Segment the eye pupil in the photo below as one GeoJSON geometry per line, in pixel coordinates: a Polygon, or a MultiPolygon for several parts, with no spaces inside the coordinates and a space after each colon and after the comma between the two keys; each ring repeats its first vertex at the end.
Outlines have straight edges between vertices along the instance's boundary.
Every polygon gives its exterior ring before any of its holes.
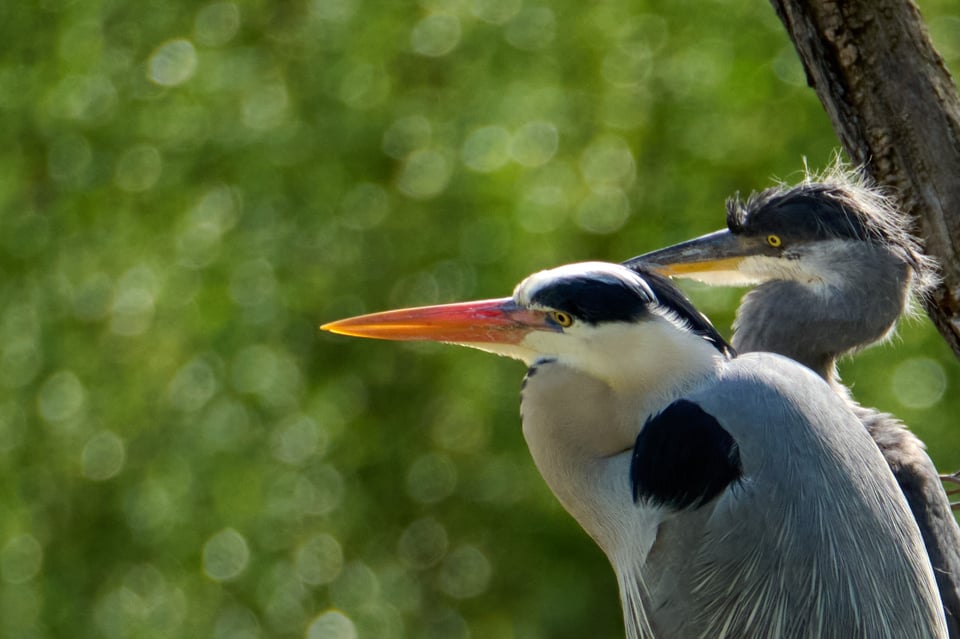
{"type": "Polygon", "coordinates": [[[777,247],[781,246],[782,242],[779,236],[772,234],[767,236],[767,243],[773,247],[777,247]]]}

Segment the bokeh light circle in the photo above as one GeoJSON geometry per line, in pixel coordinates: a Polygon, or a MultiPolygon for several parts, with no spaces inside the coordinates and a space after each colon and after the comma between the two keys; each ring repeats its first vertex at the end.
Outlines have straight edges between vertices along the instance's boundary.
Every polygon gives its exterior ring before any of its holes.
{"type": "Polygon", "coordinates": [[[942,365],[937,361],[927,357],[913,357],[904,360],[894,369],[890,380],[892,392],[898,401],[907,408],[920,409],[925,409],[933,407],[943,398],[947,385],[946,374],[942,365]]]}
{"type": "Polygon", "coordinates": [[[246,539],[238,532],[232,528],[227,528],[217,533],[208,539],[203,548],[203,569],[206,575],[216,581],[229,581],[239,576],[246,568],[250,558],[250,552],[246,539]]]}
{"type": "Polygon", "coordinates": [[[176,86],[184,83],[192,77],[196,70],[198,61],[196,51],[192,43],[185,39],[174,39],[163,44],[155,50],[148,60],[148,77],[158,85],[167,86],[176,86]]]}
{"type": "Polygon", "coordinates": [[[357,639],[358,635],[355,625],[351,619],[344,614],[338,611],[329,611],[320,615],[313,620],[308,627],[306,635],[307,639],[357,639]]]}

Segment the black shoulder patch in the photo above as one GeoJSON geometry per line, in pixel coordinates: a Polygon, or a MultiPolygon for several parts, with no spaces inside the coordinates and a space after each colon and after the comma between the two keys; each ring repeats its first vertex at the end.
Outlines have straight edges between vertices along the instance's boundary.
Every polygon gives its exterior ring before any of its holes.
{"type": "Polygon", "coordinates": [[[742,477],[742,467],[738,445],[718,421],[694,402],[681,399],[671,404],[660,413],[648,419],[636,440],[631,463],[630,476],[634,501],[644,500],[676,509],[697,508],[712,500],[730,484],[742,477]]]}
{"type": "Polygon", "coordinates": [[[643,277],[656,297],[659,304],[671,311],[685,322],[693,333],[703,338],[714,346],[719,352],[730,355],[735,355],[734,350],[719,333],[705,315],[697,310],[693,304],[670,279],[657,273],[643,264],[635,264],[628,266],[643,277]]]}

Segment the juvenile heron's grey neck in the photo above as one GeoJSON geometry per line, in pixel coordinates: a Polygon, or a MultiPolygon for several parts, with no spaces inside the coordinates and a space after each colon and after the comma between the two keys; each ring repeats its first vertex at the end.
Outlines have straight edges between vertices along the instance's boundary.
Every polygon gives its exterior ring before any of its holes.
{"type": "Polygon", "coordinates": [[[843,242],[843,251],[835,247],[804,257],[808,280],[770,280],[746,294],[737,313],[732,342],[738,353],[764,351],[779,353],[803,364],[831,383],[836,381],[835,365],[838,358],[882,339],[892,331],[908,303],[912,274],[908,265],[882,246],[864,243],[843,242]]]}

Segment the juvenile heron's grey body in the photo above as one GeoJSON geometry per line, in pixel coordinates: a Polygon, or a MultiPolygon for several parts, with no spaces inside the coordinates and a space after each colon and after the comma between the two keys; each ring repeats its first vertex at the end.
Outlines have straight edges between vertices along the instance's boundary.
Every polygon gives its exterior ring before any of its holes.
{"type": "Polygon", "coordinates": [[[560,502],[604,551],[618,576],[627,635],[633,639],[733,638],[737,637],[942,639],[946,632],[933,577],[917,527],[878,450],[845,403],[808,369],[781,356],[757,353],[735,358],[726,343],[669,281],[650,272],[588,262],[534,274],[519,285],[511,298],[382,313],[335,322],[324,328],[345,334],[392,339],[430,339],[462,344],[521,359],[529,366],[521,397],[523,433],[537,467],[560,502]]]}
{"type": "Polygon", "coordinates": [[[752,196],[745,202],[735,199],[728,203],[728,229],[636,258],[629,263],[656,263],[666,266],[666,271],[716,284],[760,284],[744,296],[734,324],[733,346],[741,353],[760,351],[780,353],[802,363],[824,378],[849,404],[881,452],[905,496],[918,525],[935,574],[951,637],[960,637],[960,531],[937,472],[921,441],[894,416],[858,405],[836,376],[836,359],[887,337],[908,307],[911,294],[922,294],[934,279],[933,268],[909,234],[905,220],[885,199],[850,175],[836,173],[819,182],[807,182],[792,188],[774,188],[752,196]]]}

